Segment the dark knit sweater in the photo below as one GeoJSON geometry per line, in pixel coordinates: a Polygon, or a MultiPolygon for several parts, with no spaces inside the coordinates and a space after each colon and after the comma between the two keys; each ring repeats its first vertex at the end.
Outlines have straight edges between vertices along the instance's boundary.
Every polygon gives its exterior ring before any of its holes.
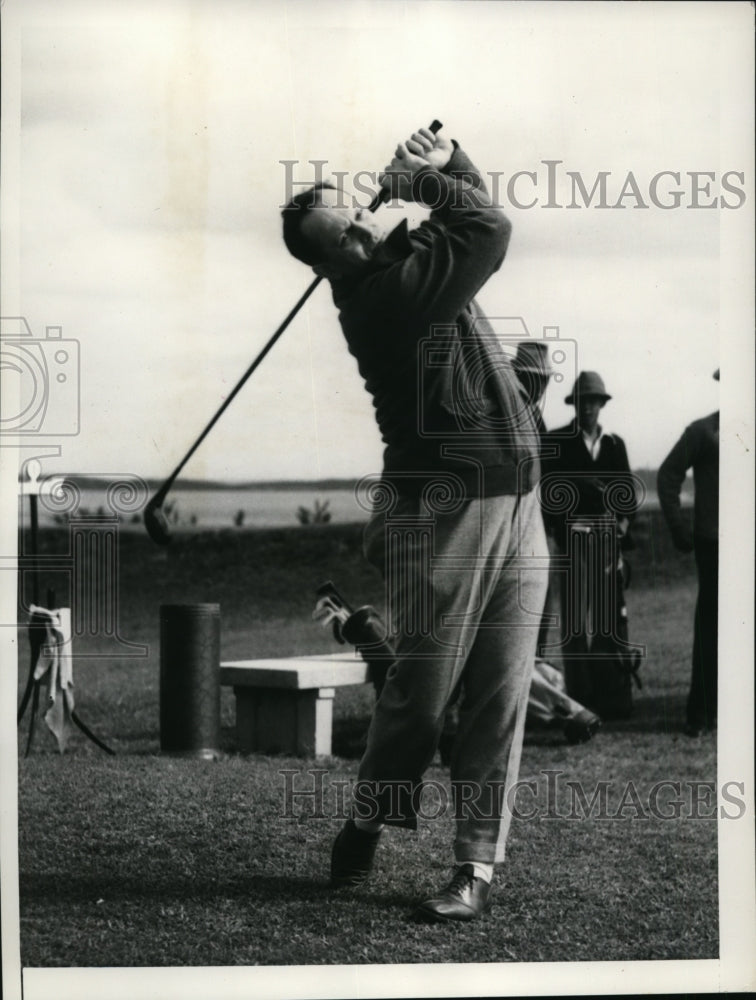
{"type": "Polygon", "coordinates": [[[694,486],[694,532],[696,536],[714,541],[718,540],[719,462],[719,412],[715,412],[690,424],[659,468],[657,480],[658,493],[661,506],[673,535],[678,536],[689,530],[681,508],[680,491],[688,469],[693,468],[694,486]]]}
{"type": "Polygon", "coordinates": [[[475,497],[528,492],[538,478],[538,435],[522,390],[508,358],[473,297],[500,266],[506,252],[511,226],[502,213],[493,206],[478,171],[457,146],[444,172],[426,168],[416,175],[412,186],[415,201],[432,208],[430,219],[411,232],[404,222],[393,231],[368,270],[352,278],[331,282],[342,328],[373,402],[385,447],[383,477],[404,494],[415,495],[445,474],[459,478],[466,496],[475,497]]]}

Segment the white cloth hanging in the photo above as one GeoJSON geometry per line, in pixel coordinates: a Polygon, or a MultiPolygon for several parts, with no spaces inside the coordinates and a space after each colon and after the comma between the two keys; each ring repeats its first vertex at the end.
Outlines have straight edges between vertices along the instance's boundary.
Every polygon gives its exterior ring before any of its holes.
{"type": "Polygon", "coordinates": [[[73,728],[72,715],[75,709],[73,675],[71,612],[70,608],[47,609],[33,604],[29,607],[32,615],[32,624],[45,627],[45,639],[34,672],[34,683],[40,683],[46,678],[47,692],[45,722],[57,741],[60,752],[64,752],[66,744],[73,728]]]}

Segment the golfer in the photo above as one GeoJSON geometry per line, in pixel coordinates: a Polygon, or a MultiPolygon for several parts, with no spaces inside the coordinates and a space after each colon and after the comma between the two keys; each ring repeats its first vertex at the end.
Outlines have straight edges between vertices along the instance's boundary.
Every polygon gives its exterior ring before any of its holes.
{"type": "Polygon", "coordinates": [[[398,654],[375,707],[354,793],[353,812],[332,847],[331,880],[335,887],[357,885],[368,877],[384,825],[416,829],[424,773],[436,752],[447,706],[462,677],[464,694],[451,762],[456,870],[448,883],[416,909],[419,918],[435,921],[475,919],[490,906],[494,865],[504,859],[512,802],[507,794],[517,780],[530,679],[547,578],[547,548],[535,488],[538,476],[538,434],[520,385],[474,296],[504,261],[511,225],[492,203],[481,176],[457,144],[422,128],[400,145],[379,181],[394,197],[430,208],[430,218],[411,232],[404,222],[388,232],[381,219],[354,206],[347,193],[324,185],[301,193],[283,210],[284,239],[290,252],[329,280],[346,341],[372,399],[385,447],[380,499],[365,532],[365,553],[385,574],[392,643],[398,654]]]}

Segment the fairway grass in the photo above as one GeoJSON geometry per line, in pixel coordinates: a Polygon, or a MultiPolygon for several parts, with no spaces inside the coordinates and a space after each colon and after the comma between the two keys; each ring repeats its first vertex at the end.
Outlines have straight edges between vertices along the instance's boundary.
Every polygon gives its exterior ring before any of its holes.
{"type": "MultiPolygon", "coordinates": [[[[120,550],[120,636],[148,647],[148,656],[115,655],[97,639],[78,644],[75,668],[77,706],[83,719],[117,751],[109,758],[77,732],[62,756],[42,723],[29,758],[23,759],[28,714],[19,731],[19,846],[22,965],[29,966],[309,965],[381,963],[516,962],[715,958],[718,952],[715,734],[692,742],[681,734],[689,672],[691,619],[695,590],[692,561],[669,556],[657,522],[645,522],[634,561],[635,578],[628,595],[631,638],[647,647],[632,719],[606,725],[588,745],[567,746],[558,730],[527,730],[521,768],[520,818],[513,819],[506,862],[497,869],[491,914],[467,926],[428,926],[411,921],[413,903],[441,885],[449,874],[453,821],[449,810],[421,820],[417,833],[389,829],[382,838],[373,875],[364,889],[334,893],[327,888],[329,848],[341,822],[340,782],[353,782],[374,696],[369,685],[337,690],[333,758],[310,760],[235,753],[233,696],[224,688],[221,705],[222,759],[208,763],[159,755],[158,604],[210,600],[221,603],[223,657],[228,658],[322,652],[343,648],[310,619],[315,586],[331,577],[355,603],[380,603],[381,583],[361,559],[358,528],[342,526],[188,537],[166,552],[135,536],[120,550]],[[312,816],[313,797],[287,795],[287,790],[309,791],[322,781],[325,817],[312,816]]],[[[428,773],[438,799],[448,792],[448,771],[437,761],[428,773]]],[[[44,544],[60,548],[66,539],[50,535],[44,544]]],[[[21,659],[19,692],[27,674],[21,659]]],[[[435,813],[431,797],[424,815],[435,813]]]]}

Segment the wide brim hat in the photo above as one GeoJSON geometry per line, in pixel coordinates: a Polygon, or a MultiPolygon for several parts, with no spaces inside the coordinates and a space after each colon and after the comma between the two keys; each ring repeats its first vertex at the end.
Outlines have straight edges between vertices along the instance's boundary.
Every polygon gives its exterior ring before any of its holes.
{"type": "Polygon", "coordinates": [[[602,378],[598,373],[590,371],[582,371],[579,375],[575,382],[572,390],[565,400],[566,404],[573,404],[580,396],[597,396],[602,398],[604,403],[613,397],[606,392],[606,388],[602,378]]]}
{"type": "Polygon", "coordinates": [[[517,344],[516,355],[512,361],[512,365],[517,371],[535,373],[549,378],[553,373],[549,358],[547,345],[539,341],[524,341],[517,344]]]}

